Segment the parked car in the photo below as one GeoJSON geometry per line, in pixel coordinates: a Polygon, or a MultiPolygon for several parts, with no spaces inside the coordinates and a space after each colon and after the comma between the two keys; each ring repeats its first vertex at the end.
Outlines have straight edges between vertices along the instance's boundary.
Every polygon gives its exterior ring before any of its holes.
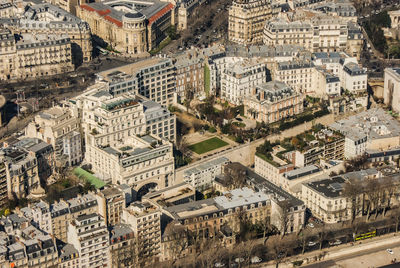
{"type": "Polygon", "coordinates": [[[393,255],[394,253],[392,249],[388,249],[386,250],[389,254],[393,255]]]}
{"type": "Polygon", "coordinates": [[[257,256],[253,256],[251,259],[251,263],[254,264],[259,263],[263,260],[261,258],[257,256]]]}
{"type": "Polygon", "coordinates": [[[214,267],[219,268],[225,267],[225,264],[221,262],[216,262],[218,263],[215,263],[214,267]]]}
{"type": "Polygon", "coordinates": [[[314,224],[312,223],[308,223],[308,225],[307,226],[311,228],[314,228],[314,224]]]}
{"type": "Polygon", "coordinates": [[[313,241],[309,241],[308,244],[309,247],[314,246],[317,244],[317,243],[313,241]]]}
{"type": "Polygon", "coordinates": [[[235,261],[236,263],[240,263],[244,262],[244,258],[236,258],[235,261]]]}
{"type": "Polygon", "coordinates": [[[331,246],[339,245],[342,244],[342,241],[338,239],[334,241],[330,241],[329,244],[331,246]]]}

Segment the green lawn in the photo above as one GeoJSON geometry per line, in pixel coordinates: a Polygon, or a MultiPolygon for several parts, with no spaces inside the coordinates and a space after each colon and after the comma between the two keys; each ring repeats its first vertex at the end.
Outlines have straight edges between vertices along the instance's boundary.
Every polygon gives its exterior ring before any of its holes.
{"type": "Polygon", "coordinates": [[[94,175],[79,167],[77,168],[75,168],[73,172],[79,178],[83,178],[87,181],[93,185],[98,189],[101,188],[106,185],[103,181],[96,177],[94,175]]]}
{"type": "Polygon", "coordinates": [[[228,143],[216,137],[214,137],[207,140],[194,144],[189,146],[189,149],[193,151],[198,154],[202,154],[216,149],[228,145],[228,143]]]}

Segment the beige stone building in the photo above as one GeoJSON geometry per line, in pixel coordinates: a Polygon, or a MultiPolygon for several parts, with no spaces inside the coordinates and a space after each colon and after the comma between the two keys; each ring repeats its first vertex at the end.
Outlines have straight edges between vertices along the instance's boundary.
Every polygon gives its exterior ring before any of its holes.
{"type": "Polygon", "coordinates": [[[191,96],[196,97],[204,95],[204,56],[199,54],[202,52],[195,50],[190,50],[180,54],[176,55],[174,58],[174,63],[176,75],[176,91],[179,103],[185,100],[187,96],[191,96]]]}
{"type": "Polygon", "coordinates": [[[98,204],[99,209],[99,213],[104,219],[107,226],[113,226],[120,223],[121,221],[122,210],[126,207],[125,197],[123,192],[117,187],[113,186],[110,186],[96,193],[96,197],[98,204]]]}
{"type": "Polygon", "coordinates": [[[287,117],[296,115],[303,112],[303,105],[304,97],[302,93],[298,93],[284,83],[277,81],[271,81],[256,87],[252,95],[244,99],[244,111],[246,116],[254,119],[259,122],[272,123],[287,117]]]}
{"type": "Polygon", "coordinates": [[[334,52],[345,51],[351,56],[360,57],[361,50],[363,43],[363,36],[360,27],[352,21],[349,21],[341,17],[324,15],[319,14],[315,14],[305,20],[291,20],[288,18],[277,18],[267,21],[264,28],[263,40],[265,44],[275,46],[285,44],[301,45],[313,52],[334,52]]]}
{"type": "Polygon", "coordinates": [[[50,209],[51,217],[51,222],[52,230],[51,234],[57,238],[63,241],[68,241],[67,237],[68,223],[70,221],[77,218],[78,216],[86,214],[97,213],[98,211],[98,204],[96,199],[93,194],[87,194],[82,196],[80,195],[77,197],[66,201],[62,200],[51,205],[50,209]]]}
{"type": "Polygon", "coordinates": [[[99,3],[89,3],[81,5],[77,8],[77,16],[89,23],[93,34],[101,38],[105,41],[114,49],[127,55],[133,56],[137,57],[150,50],[157,47],[159,43],[167,37],[166,32],[172,22],[172,15],[174,8],[173,4],[167,2],[151,1],[145,2],[133,1],[133,7],[129,7],[123,3],[117,0],[110,0],[99,3]]]}
{"type": "Polygon", "coordinates": [[[147,202],[134,202],[127,208],[123,210],[122,219],[123,223],[128,224],[132,229],[137,240],[138,245],[140,253],[140,257],[145,259],[147,263],[148,262],[154,261],[158,260],[160,256],[161,246],[161,211],[155,206],[147,202]]]}
{"type": "MultiPolygon", "coordinates": [[[[34,198],[41,197],[40,195],[44,193],[40,186],[37,161],[36,157],[20,149],[9,148],[0,152],[0,162],[5,165],[5,173],[7,181],[7,198],[10,200],[17,198],[34,198]]],[[[4,187],[2,190],[5,191],[4,187]]],[[[3,195],[3,200],[5,198],[3,195]]]]}
{"type": "Polygon", "coordinates": [[[314,37],[313,27],[309,21],[288,21],[282,18],[275,18],[270,20],[266,21],[263,33],[264,44],[272,46],[283,45],[287,44],[296,45],[300,45],[304,47],[308,50],[312,50],[313,46],[313,35],[314,37]]]}
{"type": "Polygon", "coordinates": [[[147,186],[152,185],[152,188],[156,187],[160,189],[164,188],[174,183],[174,159],[172,149],[172,143],[162,139],[156,138],[153,136],[147,135],[140,137],[133,136],[125,139],[123,142],[111,144],[107,146],[96,146],[88,145],[86,149],[86,161],[92,165],[92,170],[101,178],[107,182],[109,181],[115,184],[127,184],[134,187],[137,192],[145,191],[147,186]]]}
{"type": "Polygon", "coordinates": [[[52,145],[59,160],[64,153],[64,138],[68,135],[74,132],[80,132],[79,119],[76,114],[74,114],[72,110],[67,107],[56,106],[42,112],[35,116],[34,121],[29,123],[25,130],[25,137],[37,138],[42,140],[52,145]]]}
{"type": "Polygon", "coordinates": [[[30,34],[14,35],[14,33],[7,29],[2,29],[0,35],[0,62],[2,67],[0,70],[0,80],[17,79],[21,79],[31,77],[37,77],[49,75],[53,75],[74,70],[73,69],[71,54],[71,43],[68,35],[50,35],[38,34],[34,35],[30,34]]]}
{"type": "Polygon", "coordinates": [[[252,0],[248,1],[242,0],[234,0],[229,10],[228,35],[229,40],[233,42],[245,45],[262,43],[264,23],[274,15],[272,14],[277,14],[279,11],[269,0],[252,0]]]}

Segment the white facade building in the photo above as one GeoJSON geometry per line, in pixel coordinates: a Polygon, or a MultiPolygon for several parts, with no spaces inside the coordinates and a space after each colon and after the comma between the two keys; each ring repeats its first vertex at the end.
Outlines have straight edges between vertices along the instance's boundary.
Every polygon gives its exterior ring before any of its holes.
{"type": "Polygon", "coordinates": [[[207,162],[194,167],[184,171],[184,179],[186,183],[188,183],[197,189],[202,189],[210,187],[215,177],[222,174],[224,165],[230,162],[226,157],[222,157],[207,162]]]}
{"type": "Polygon", "coordinates": [[[386,68],[384,72],[384,103],[389,106],[390,106],[392,110],[398,113],[400,112],[400,68],[386,68]]]}
{"type": "Polygon", "coordinates": [[[71,221],[68,226],[68,243],[73,245],[78,252],[79,256],[79,267],[84,268],[110,267],[109,237],[109,233],[103,219],[100,215],[93,213],[95,214],[86,214],[79,216],[74,220],[71,221]]]}
{"type": "Polygon", "coordinates": [[[225,100],[232,104],[239,105],[242,103],[243,99],[251,94],[253,88],[261,84],[266,82],[266,70],[265,65],[262,61],[254,59],[249,59],[238,62],[229,64],[222,74],[221,85],[221,99],[225,100]]]}

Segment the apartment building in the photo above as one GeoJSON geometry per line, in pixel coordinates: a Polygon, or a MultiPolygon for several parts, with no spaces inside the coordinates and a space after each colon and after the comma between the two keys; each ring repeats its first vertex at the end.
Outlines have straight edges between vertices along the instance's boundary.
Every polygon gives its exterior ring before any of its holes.
{"type": "Polygon", "coordinates": [[[272,46],[282,45],[289,44],[294,45],[298,45],[302,46],[311,51],[313,48],[313,37],[314,39],[313,25],[308,21],[297,21],[291,22],[286,20],[282,18],[274,18],[266,21],[263,31],[263,40],[264,44],[272,46]]]}
{"type": "Polygon", "coordinates": [[[148,202],[160,208],[172,206],[191,202],[196,200],[196,189],[191,185],[183,182],[183,183],[178,184],[171,186],[165,188],[157,191],[152,191],[148,193],[142,197],[142,202],[148,202]]]}
{"type": "Polygon", "coordinates": [[[252,1],[235,0],[229,8],[228,31],[228,39],[232,42],[244,45],[258,44],[262,42],[262,34],[265,21],[266,21],[275,15],[280,11],[278,6],[271,1],[265,0],[250,0],[252,1]]]}
{"type": "Polygon", "coordinates": [[[73,245],[69,244],[65,244],[60,250],[58,265],[59,268],[79,268],[79,256],[78,252],[73,245]]]}
{"type": "MultiPolygon", "coordinates": [[[[83,62],[89,62],[92,58],[91,30],[88,23],[73,15],[75,13],[70,10],[61,8],[48,3],[41,3],[28,6],[21,19],[13,20],[14,22],[10,26],[15,31],[20,33],[51,34],[61,35],[62,34],[67,34],[71,42],[71,47],[73,63],[79,65],[83,62]]],[[[59,1],[59,3],[65,3],[68,1],[59,1]]]]}
{"type": "Polygon", "coordinates": [[[80,132],[74,131],[70,133],[69,133],[63,137],[63,155],[65,156],[66,162],[68,166],[73,166],[78,164],[83,160],[82,145],[81,140],[82,140],[80,132]]]}
{"type": "Polygon", "coordinates": [[[270,159],[261,154],[256,153],[255,158],[254,169],[255,173],[276,185],[281,186],[281,178],[282,174],[289,171],[294,170],[295,166],[294,165],[276,157],[270,159]]]}
{"type": "Polygon", "coordinates": [[[125,224],[117,224],[111,228],[110,246],[111,260],[111,267],[132,267],[136,264],[139,257],[137,254],[138,250],[139,252],[138,245],[134,243],[138,240],[135,240],[134,233],[132,229],[129,225],[125,224]]]}
{"type": "Polygon", "coordinates": [[[67,200],[68,201],[63,200],[57,201],[50,206],[51,220],[52,232],[50,233],[57,238],[62,241],[67,241],[67,236],[68,222],[75,219],[80,215],[96,213],[98,212],[98,204],[96,198],[93,194],[87,194],[82,196],[78,194],[78,197],[67,200]]]}
{"type": "Polygon", "coordinates": [[[258,122],[272,123],[288,117],[296,115],[303,112],[303,107],[304,95],[295,91],[284,83],[276,80],[259,85],[255,88],[252,95],[244,99],[244,112],[246,117],[254,119],[258,122]]]}
{"type": "MultiPolygon", "coordinates": [[[[91,60],[92,56],[91,31],[89,25],[85,22],[57,6],[47,3],[25,3],[24,8],[22,8],[15,6],[13,13],[7,16],[0,16],[1,18],[2,25],[9,29],[15,34],[22,35],[27,34],[47,36],[55,35],[60,36],[68,35],[71,44],[72,64],[80,65],[83,62],[87,62],[91,60]]],[[[64,3],[67,1],[61,1],[64,3]]]]}
{"type": "Polygon", "coordinates": [[[87,146],[86,155],[86,161],[92,165],[92,170],[105,181],[109,181],[115,184],[128,184],[138,191],[144,186],[150,183],[156,184],[159,190],[172,184],[174,179],[174,160],[172,147],[172,143],[153,136],[147,135],[140,137],[134,136],[127,138],[122,142],[106,146],[87,146]]]}
{"type": "Polygon", "coordinates": [[[392,110],[398,113],[400,112],[400,94],[399,96],[400,90],[400,68],[386,68],[384,71],[384,103],[389,106],[392,110]]]}
{"type": "Polygon", "coordinates": [[[197,50],[190,50],[180,54],[176,55],[174,58],[174,64],[176,72],[176,93],[178,98],[178,102],[182,103],[188,96],[199,96],[204,95],[205,88],[204,87],[204,56],[200,54],[197,50]]]}
{"type": "Polygon", "coordinates": [[[87,214],[81,215],[68,223],[68,243],[74,246],[74,248],[78,251],[79,259],[79,267],[83,268],[94,267],[111,267],[110,261],[109,242],[109,233],[103,219],[100,215],[95,213],[91,214],[87,214]]]}
{"type": "Polygon", "coordinates": [[[392,116],[388,114],[382,109],[378,108],[374,108],[349,117],[349,118],[340,120],[329,126],[331,128],[341,133],[345,136],[345,143],[344,156],[348,159],[363,155],[367,150],[375,152],[384,152],[388,150],[392,150],[400,146],[400,124],[392,116]]]}
{"type": "Polygon", "coordinates": [[[132,229],[137,240],[136,242],[140,252],[140,258],[144,258],[146,262],[150,262],[158,260],[160,256],[161,244],[161,211],[155,206],[147,202],[134,202],[127,208],[123,210],[122,222],[129,225],[132,229]]]}
{"type": "Polygon", "coordinates": [[[282,62],[278,62],[272,72],[272,76],[273,80],[281,81],[291,87],[299,93],[303,94],[307,94],[313,92],[315,86],[314,81],[315,83],[315,68],[314,64],[310,61],[306,60],[294,60],[296,61],[282,62]]]}
{"type": "Polygon", "coordinates": [[[269,181],[267,177],[262,177],[246,167],[247,173],[247,182],[254,191],[263,193],[272,196],[271,201],[271,214],[270,223],[277,227],[281,232],[290,233],[296,233],[303,229],[305,222],[305,215],[306,207],[304,202],[295,197],[286,191],[269,181]],[[282,217],[287,219],[286,221],[282,221],[282,217]]]}
{"type": "Polygon", "coordinates": [[[335,177],[313,182],[305,183],[302,186],[302,199],[306,204],[308,208],[312,211],[313,215],[319,218],[326,223],[336,223],[342,221],[346,221],[351,219],[351,205],[349,208],[348,198],[342,195],[345,181],[342,177],[335,177]]]}
{"type": "Polygon", "coordinates": [[[71,55],[71,43],[68,35],[40,34],[33,35],[28,33],[17,35],[13,35],[15,34],[6,28],[0,31],[0,44],[1,49],[0,60],[3,63],[0,72],[0,79],[3,80],[24,78],[33,77],[38,77],[48,75],[53,75],[73,70],[71,55]]]}
{"type": "Polygon", "coordinates": [[[178,222],[188,230],[201,239],[205,239],[215,237],[222,233],[222,229],[228,225],[234,232],[240,229],[237,214],[241,213],[254,224],[268,221],[271,215],[271,196],[262,192],[257,192],[246,187],[242,187],[225,193],[221,196],[215,198],[202,200],[173,206],[163,209],[163,212],[173,221],[178,222]]]}
{"type": "Polygon", "coordinates": [[[233,104],[238,105],[242,104],[244,98],[250,95],[253,88],[261,84],[266,82],[266,69],[265,65],[262,61],[255,59],[246,59],[238,62],[229,64],[224,71],[222,75],[221,82],[221,99],[233,104]]]}
{"type": "Polygon", "coordinates": [[[7,178],[6,163],[4,162],[0,162],[0,207],[2,207],[2,208],[6,206],[8,202],[8,197],[7,178]]]}
{"type": "Polygon", "coordinates": [[[77,16],[83,20],[88,22],[91,28],[93,34],[98,36],[111,45],[114,49],[127,55],[136,56],[144,56],[146,52],[156,48],[167,36],[167,30],[172,24],[174,5],[168,2],[152,1],[132,1],[132,6],[125,6],[124,10],[119,7],[124,6],[124,2],[117,0],[107,0],[107,1],[92,3],[86,3],[82,4],[76,8],[77,16]]]}
{"type": "Polygon", "coordinates": [[[326,128],[323,128],[317,132],[313,130],[311,133],[303,134],[298,135],[296,138],[299,139],[299,144],[294,151],[289,152],[284,155],[290,161],[297,167],[303,167],[308,166],[314,164],[319,164],[320,160],[323,159],[328,161],[331,160],[344,160],[345,137],[339,132],[326,128]]]}
{"type": "Polygon", "coordinates": [[[264,28],[263,39],[264,44],[271,45],[293,44],[300,45],[313,52],[327,52],[346,51],[351,55],[359,58],[363,42],[363,36],[360,27],[355,23],[339,17],[335,17],[316,13],[313,15],[309,13],[311,16],[306,19],[296,20],[291,21],[287,18],[275,18],[267,21],[264,28]]]}
{"type": "Polygon", "coordinates": [[[115,96],[123,93],[130,92],[137,93],[145,97],[166,107],[174,102],[175,80],[175,73],[172,60],[168,58],[153,57],[144,60],[105,71],[101,72],[97,74],[99,81],[103,81],[107,83],[111,94],[115,96]]]}
{"type": "Polygon", "coordinates": [[[334,75],[333,75],[324,69],[317,67],[315,70],[314,78],[315,77],[313,85],[313,90],[312,95],[321,98],[328,96],[332,97],[341,95],[341,82],[339,77],[334,75]]]}
{"type": "Polygon", "coordinates": [[[49,234],[53,233],[52,232],[52,225],[50,209],[50,205],[42,200],[38,202],[33,204],[29,203],[28,206],[17,210],[16,209],[16,213],[32,221],[32,225],[33,225],[37,228],[49,234]]]}
{"type": "Polygon", "coordinates": [[[32,155],[36,157],[37,161],[38,169],[38,173],[41,183],[46,183],[48,178],[53,174],[55,163],[55,156],[54,151],[52,145],[47,143],[42,140],[35,138],[23,138],[5,146],[6,147],[15,147],[20,148],[32,155]]]}
{"type": "Polygon", "coordinates": [[[175,131],[176,121],[175,115],[171,113],[164,107],[157,103],[139,95],[128,93],[115,96],[111,94],[99,84],[100,87],[93,87],[89,89],[82,94],[71,100],[71,108],[78,111],[76,112],[82,117],[82,129],[85,134],[86,144],[93,145],[104,145],[121,141],[133,135],[143,135],[147,133],[173,141],[175,140],[176,135],[175,131]]]}
{"type": "Polygon", "coordinates": [[[40,186],[40,182],[38,172],[37,160],[35,156],[32,155],[21,149],[15,148],[5,148],[0,153],[0,160],[5,166],[5,170],[7,181],[7,198],[11,200],[17,198],[36,198],[40,197],[44,195],[44,190],[40,186]]]}
{"type": "Polygon", "coordinates": [[[96,197],[99,209],[99,213],[105,220],[105,224],[108,226],[113,226],[119,224],[121,221],[122,210],[126,207],[125,196],[124,192],[116,186],[109,186],[104,189],[97,192],[96,197]]]}
{"type": "Polygon", "coordinates": [[[346,90],[347,90],[352,93],[359,93],[366,92],[367,88],[367,84],[368,76],[366,69],[361,67],[357,64],[353,62],[344,65],[343,68],[343,73],[341,86],[346,90]]]}
{"type": "Polygon", "coordinates": [[[79,126],[79,119],[75,113],[67,107],[56,106],[46,110],[45,110],[36,115],[33,121],[29,123],[25,130],[25,136],[32,138],[37,138],[42,140],[53,146],[56,156],[59,160],[64,154],[64,137],[71,133],[80,131],[79,126]]]}
{"type": "Polygon", "coordinates": [[[0,232],[1,241],[0,245],[2,258],[0,264],[9,267],[33,267],[37,268],[42,267],[56,267],[58,264],[58,254],[56,246],[56,242],[54,238],[30,224],[28,220],[15,214],[8,215],[0,220],[0,225],[4,231],[0,232]]]}
{"type": "Polygon", "coordinates": [[[221,157],[216,159],[203,163],[197,166],[191,168],[184,171],[184,181],[197,189],[197,190],[210,188],[215,177],[223,173],[223,169],[226,164],[230,162],[226,157],[221,157]]]}

